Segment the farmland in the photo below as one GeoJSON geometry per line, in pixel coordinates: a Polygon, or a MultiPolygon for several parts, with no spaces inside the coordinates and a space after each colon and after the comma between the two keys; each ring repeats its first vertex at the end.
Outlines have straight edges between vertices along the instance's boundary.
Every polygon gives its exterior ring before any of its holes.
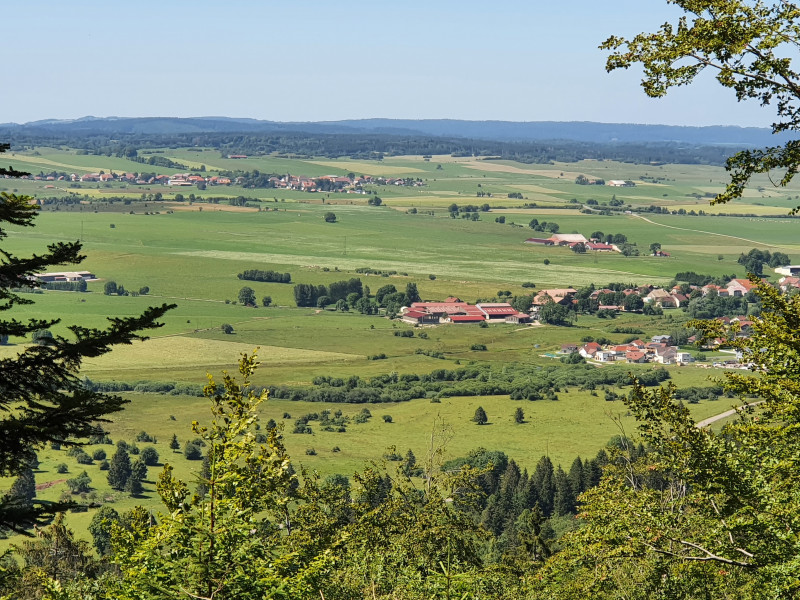
{"type": "MultiPolygon", "coordinates": [[[[217,150],[158,149],[157,155],[209,174],[234,169],[313,176],[359,174],[421,178],[421,187],[368,185],[369,195],[221,186],[205,189],[33,180],[1,180],[0,187],[41,198],[88,196],[82,203],[47,203],[32,229],[11,228],[4,247],[21,256],[39,251],[51,241],[82,239],[87,258],[80,267],[99,275],[85,293],[48,291],[30,295],[37,303],[14,310],[16,318],[57,314],[64,321],[52,331],[63,334],[70,323],[101,327],[107,316],[135,315],[153,303],[177,303],[152,339],[86,362],[82,374],[95,381],[205,383],[205,374],[234,369],[239,354],[260,347],[257,384],[309,386],[317,375],[372,377],[389,373],[423,373],[472,364],[545,366],[559,363],[542,355],[589,335],[607,337],[620,344],[626,335],[612,332],[616,328],[634,328],[649,336],[679,328],[684,320],[679,310],[654,318],[628,314],[612,320],[581,316],[572,327],[492,325],[487,328],[446,326],[418,329],[378,316],[295,307],[293,284],[326,284],[358,276],[373,294],[382,286],[416,284],[423,299],[440,299],[454,295],[470,302],[493,299],[501,289],[518,295],[531,292],[521,284],[533,281],[537,289],[617,282],[667,285],[678,271],[693,271],[711,275],[746,274],[736,258],[750,247],[785,252],[795,260],[800,250],[795,219],[774,218],[800,203],[798,186],[778,190],[760,180],[740,203],[710,208],[704,195],[723,189],[725,170],[709,166],[623,164],[606,161],[536,165],[443,156],[385,158],[382,162],[265,157],[233,160],[221,157],[217,150]],[[526,245],[532,218],[557,222],[562,233],[624,233],[644,255],[575,253],[566,248],[526,245]],[[602,207],[615,197],[631,208],[655,206],[707,215],[616,212],[611,216],[579,211],[586,206],[602,207]],[[292,284],[240,281],[236,275],[249,268],[291,272],[292,284]],[[272,307],[248,308],[235,301],[242,285],[253,287],[257,298],[272,297],[272,307]],[[595,178],[636,180],[636,188],[576,185],[579,173],[595,178]],[[489,205],[476,220],[450,217],[449,205],[489,205]],[[148,296],[104,296],[104,284],[111,279],[131,291],[149,286],[148,296]],[[645,256],[651,242],[659,242],[670,257],[645,256]],[[229,206],[223,198],[248,197],[247,207],[229,206]],[[372,195],[381,196],[382,206],[366,205],[372,195]],[[410,339],[393,334],[409,328],[415,333],[410,339]],[[356,273],[367,266],[385,275],[356,273]],[[335,212],[336,223],[325,222],[324,213],[335,212]],[[442,354],[442,359],[419,353],[418,349],[442,354]],[[231,324],[234,333],[224,334],[220,325],[231,324]],[[751,216],[714,216],[717,211],[751,216]],[[174,198],[194,193],[194,202],[174,198]],[[384,360],[366,360],[382,352],[384,360]]],[[[518,402],[502,396],[445,398],[435,404],[426,399],[370,407],[374,418],[343,433],[316,431],[311,435],[291,434],[291,416],[338,407],[350,416],[362,407],[271,400],[263,416],[287,423],[285,437],[292,457],[323,473],[351,473],[392,445],[423,457],[434,420],[439,416],[454,428],[448,455],[459,456],[480,445],[503,450],[528,469],[545,453],[562,463],[594,454],[608,438],[634,426],[621,404],[576,388],[559,394],[559,401],[524,402],[527,424],[516,425],[511,417],[518,402]],[[469,421],[479,404],[487,411],[491,425],[480,427],[469,421]],[[392,415],[393,423],[383,423],[382,414],[392,415]]],[[[125,393],[132,403],[107,426],[112,438],[132,440],[141,429],[157,436],[162,457],[171,456],[165,445],[173,433],[187,440],[191,420],[204,417],[206,400],[191,396],[125,393]]],[[[42,148],[8,157],[16,168],[33,172],[150,171],[169,175],[177,170],[145,166],[120,158],[86,155],[63,149],[42,148]]],[[[710,370],[693,367],[669,368],[677,384],[705,386],[710,370]]],[[[36,483],[61,480],[53,465],[64,461],[63,451],[45,450],[36,483]]],[[[692,404],[692,412],[700,419],[727,410],[732,400],[692,404]]],[[[17,352],[28,340],[14,339],[0,350],[4,356],[17,352]]],[[[194,465],[175,454],[177,473],[187,473],[194,465]]],[[[93,465],[91,475],[99,490],[106,491],[103,475],[93,465]]],[[[64,489],[60,483],[43,492],[56,499],[64,489]]]]}

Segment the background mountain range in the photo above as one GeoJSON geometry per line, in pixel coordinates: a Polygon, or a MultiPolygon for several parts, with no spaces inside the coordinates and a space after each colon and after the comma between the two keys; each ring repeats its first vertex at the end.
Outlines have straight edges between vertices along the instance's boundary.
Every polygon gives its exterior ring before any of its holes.
{"type": "Polygon", "coordinates": [[[791,137],[785,134],[773,135],[769,128],[723,126],[691,127],[616,123],[540,121],[536,122],[476,121],[441,119],[416,120],[383,118],[312,122],[280,122],[241,118],[214,117],[176,118],[171,117],[99,118],[89,116],[71,120],[41,120],[23,124],[9,123],[0,124],[0,137],[12,135],[90,135],[226,133],[268,134],[285,132],[328,135],[345,134],[372,134],[396,136],[415,136],[461,138],[507,142],[521,142],[566,140],[604,144],[613,143],[653,143],[664,142],[700,145],[764,146],[781,144],[791,137]]]}

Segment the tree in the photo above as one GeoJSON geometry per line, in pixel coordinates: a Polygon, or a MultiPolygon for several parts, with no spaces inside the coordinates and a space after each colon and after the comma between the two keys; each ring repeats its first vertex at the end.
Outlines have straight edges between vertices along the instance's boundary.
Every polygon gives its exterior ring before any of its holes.
{"type": "MultiPolygon", "coordinates": [[[[718,84],[733,91],[738,101],[755,100],[763,106],[774,106],[777,118],[772,125],[773,133],[800,130],[800,75],[793,68],[792,62],[800,45],[797,34],[800,27],[800,14],[795,3],[780,1],[754,3],[743,0],[674,0],[671,4],[677,5],[684,12],[676,25],[665,23],[656,33],[641,33],[630,40],[612,35],[600,47],[611,51],[606,67],[608,71],[640,64],[645,71],[641,86],[649,97],[664,97],[670,88],[690,84],[704,70],[714,71],[718,84]]],[[[777,171],[783,172],[776,185],[785,186],[792,180],[800,163],[800,143],[791,139],[782,145],[756,150],[742,150],[728,159],[726,166],[731,178],[724,192],[716,196],[710,203],[723,203],[741,197],[753,174],[777,171]]]]}
{"type": "Polygon", "coordinates": [[[472,419],[475,423],[479,425],[483,425],[488,422],[488,418],[485,411],[480,405],[476,410],[474,415],[472,419]]]}
{"type": "Polygon", "coordinates": [[[516,424],[522,424],[525,422],[524,417],[524,412],[522,408],[518,406],[515,410],[514,416],[514,420],[516,424]]]}
{"type": "Polygon", "coordinates": [[[644,303],[643,299],[637,294],[632,293],[624,298],[623,303],[623,307],[625,311],[632,312],[642,310],[644,303]]]}
{"type": "Polygon", "coordinates": [[[228,334],[229,335],[234,333],[234,329],[232,325],[227,323],[220,325],[220,328],[224,334],[228,334]]]}
{"type": "Polygon", "coordinates": [[[19,475],[12,485],[8,493],[11,501],[21,506],[32,507],[36,495],[35,478],[33,470],[29,465],[19,475]]]}
{"type": "Polygon", "coordinates": [[[272,304],[272,300],[271,296],[264,296],[262,299],[262,304],[264,307],[268,307],[272,304]]]}
{"type": "Polygon", "coordinates": [[[107,476],[109,485],[116,490],[124,490],[129,478],[131,474],[131,463],[129,455],[125,447],[121,443],[117,445],[117,449],[112,458],[107,476]]]}
{"type": "Polygon", "coordinates": [[[180,442],[179,442],[176,434],[173,434],[172,438],[170,442],[170,446],[169,446],[173,451],[181,449],[180,448],[180,442]]]}
{"type": "Polygon", "coordinates": [[[86,470],[74,478],[68,479],[66,483],[72,494],[89,493],[91,480],[86,470]]]}
{"type": "Polygon", "coordinates": [[[111,279],[104,284],[104,295],[117,295],[118,291],[117,283],[111,279]]]}
{"type": "Polygon", "coordinates": [[[297,571],[298,556],[288,553],[275,563],[285,536],[277,524],[289,524],[288,511],[294,497],[295,476],[290,472],[288,457],[275,430],[271,430],[266,444],[256,444],[254,435],[259,405],[266,400],[266,393],[259,395],[249,392],[249,378],[256,366],[255,357],[245,356],[240,363],[240,371],[244,377],[241,383],[226,375],[221,385],[212,379],[205,390],[212,405],[212,422],[207,427],[194,423],[193,430],[208,446],[209,470],[203,481],[206,491],[203,495],[191,494],[186,483],[175,478],[170,467],[166,467],[158,481],[158,491],[167,511],[153,527],[136,527],[130,531],[115,529],[116,561],[121,575],[105,582],[109,597],[165,598],[182,596],[198,598],[258,598],[279,596],[289,598],[313,597],[300,585],[304,581],[293,582],[291,573],[297,571]]]}
{"type": "Polygon", "coordinates": [[[541,323],[556,325],[567,325],[570,317],[570,312],[566,307],[551,300],[547,302],[540,308],[538,318],[541,323]]]}
{"type": "Polygon", "coordinates": [[[654,255],[661,250],[661,244],[656,242],[654,242],[650,244],[650,252],[653,256],[654,255]]]}
{"type": "Polygon", "coordinates": [[[255,292],[251,287],[245,286],[240,289],[238,295],[238,299],[239,303],[245,306],[249,306],[256,307],[256,297],[255,292]]]}
{"type": "Polygon", "coordinates": [[[94,545],[99,555],[104,556],[110,553],[111,549],[111,535],[112,523],[120,523],[120,515],[114,508],[108,505],[104,505],[94,513],[88,529],[89,532],[92,536],[94,545]]]}
{"type": "Polygon", "coordinates": [[[145,465],[150,466],[157,466],[159,461],[159,456],[158,452],[155,448],[151,446],[147,446],[141,451],[140,458],[145,465]]]}
{"type": "MultiPolygon", "coordinates": [[[[88,328],[76,325],[69,326],[70,338],[58,335],[46,346],[32,346],[16,356],[0,359],[0,407],[4,416],[0,420],[0,476],[13,476],[18,474],[27,466],[31,452],[50,443],[74,445],[95,432],[98,424],[110,413],[120,410],[127,401],[120,397],[88,390],[78,372],[84,358],[100,356],[110,351],[113,345],[145,339],[139,332],[159,327],[158,321],[173,305],[164,304],[159,307],[150,307],[139,317],[110,318],[106,329],[88,328]]],[[[34,285],[32,275],[54,265],[77,264],[83,260],[80,242],[57,242],[49,245],[46,251],[26,258],[15,256],[6,250],[0,266],[0,312],[11,310],[18,305],[31,304],[31,300],[11,291],[15,289],[30,289],[34,285]]],[[[6,226],[31,227],[39,210],[28,197],[2,192],[0,196],[0,241],[8,236],[6,226]]],[[[6,500],[0,500],[0,530],[19,530],[27,524],[41,522],[44,515],[64,506],[36,504],[33,511],[20,512],[17,507],[9,507],[6,500]]],[[[0,336],[23,337],[34,331],[51,328],[59,319],[33,318],[26,322],[13,319],[0,320],[0,336]]],[[[0,169],[0,174],[17,173],[11,169],[0,169]]]]}
{"type": "Polygon", "coordinates": [[[324,214],[324,218],[325,222],[330,223],[335,223],[337,220],[336,215],[332,212],[327,212],[324,214]]]}
{"type": "Polygon", "coordinates": [[[753,365],[751,372],[727,373],[721,383],[726,391],[746,400],[734,420],[718,431],[698,426],[684,405],[675,401],[675,387],[647,389],[638,384],[623,400],[637,419],[639,435],[649,451],[640,451],[625,439],[614,448],[600,485],[582,494],[583,527],[564,538],[566,550],[552,565],[553,581],[573,581],[574,592],[560,597],[588,597],[601,588],[610,596],[623,596],[636,587],[651,586],[651,598],[673,587],[669,597],[711,597],[792,598],[796,590],[795,565],[800,552],[797,515],[800,511],[800,482],[794,462],[800,451],[800,439],[788,432],[800,427],[800,376],[796,367],[800,346],[800,296],[788,296],[753,277],[765,310],[753,319],[750,337],[738,337],[739,327],[716,320],[690,322],[701,331],[703,340],[724,339],[727,347],[742,353],[742,361],[753,365]],[[623,569],[617,569],[608,559],[611,555],[633,557],[623,569]],[[754,397],[764,402],[757,410],[745,403],[754,397]]]}
{"type": "Polygon", "coordinates": [[[417,283],[409,282],[406,286],[405,294],[406,298],[409,303],[420,302],[421,298],[417,289],[417,283]]]}

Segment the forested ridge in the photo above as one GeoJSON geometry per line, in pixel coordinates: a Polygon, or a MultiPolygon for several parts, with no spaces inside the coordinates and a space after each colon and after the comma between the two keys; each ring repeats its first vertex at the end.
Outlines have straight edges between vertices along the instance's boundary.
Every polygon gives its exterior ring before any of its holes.
{"type": "Polygon", "coordinates": [[[420,155],[445,155],[502,159],[525,163],[574,162],[586,159],[611,160],[633,163],[672,163],[722,165],[739,146],[692,144],[673,142],[622,142],[604,143],[563,140],[539,141],[498,141],[465,138],[385,134],[334,134],[297,132],[265,133],[212,132],[160,134],[123,133],[63,134],[53,132],[31,133],[0,129],[0,137],[11,142],[13,151],[36,146],[69,147],[100,155],[123,157],[138,162],[138,152],[145,148],[209,147],[219,150],[222,155],[236,154],[257,155],[277,154],[298,157],[347,157],[377,160],[385,156],[420,155]]]}

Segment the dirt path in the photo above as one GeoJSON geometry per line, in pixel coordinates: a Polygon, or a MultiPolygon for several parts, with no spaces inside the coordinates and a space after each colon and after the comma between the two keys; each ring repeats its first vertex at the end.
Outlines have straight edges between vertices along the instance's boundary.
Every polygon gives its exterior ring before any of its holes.
{"type": "MultiPolygon", "coordinates": [[[[714,416],[708,418],[703,420],[696,423],[696,427],[700,428],[704,428],[718,421],[733,415],[737,413],[737,409],[731,409],[729,410],[714,416]]],[[[763,403],[763,400],[744,405],[745,406],[755,406],[763,403]]]]}
{"type": "Polygon", "coordinates": [[[774,247],[780,247],[775,245],[753,240],[746,238],[724,234],[700,230],[667,225],[655,222],[648,218],[638,215],[631,215],[641,219],[651,224],[662,227],[692,232],[729,238],[737,240],[741,240],[756,245],[774,247]]]}

